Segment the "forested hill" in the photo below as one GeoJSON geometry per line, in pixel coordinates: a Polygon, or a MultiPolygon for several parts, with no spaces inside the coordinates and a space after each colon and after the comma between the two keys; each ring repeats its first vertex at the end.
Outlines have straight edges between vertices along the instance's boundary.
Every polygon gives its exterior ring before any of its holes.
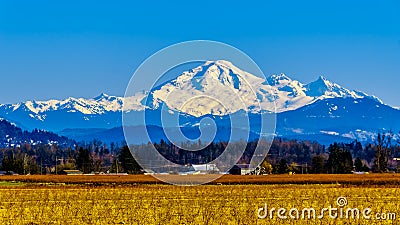
{"type": "Polygon", "coordinates": [[[64,146],[71,146],[75,142],[71,140],[66,137],[60,136],[54,133],[42,130],[36,129],[30,132],[28,131],[24,131],[20,128],[13,124],[5,120],[0,118],[0,147],[5,148],[17,146],[24,143],[34,144],[56,144],[64,146]]]}

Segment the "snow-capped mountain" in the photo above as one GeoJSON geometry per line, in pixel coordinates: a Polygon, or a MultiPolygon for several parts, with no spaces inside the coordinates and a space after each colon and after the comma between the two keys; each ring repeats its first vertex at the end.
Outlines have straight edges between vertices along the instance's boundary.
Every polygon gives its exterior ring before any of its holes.
{"type": "Polygon", "coordinates": [[[121,112],[125,101],[129,106],[129,110],[136,111],[144,110],[144,106],[140,102],[144,97],[145,93],[138,93],[134,96],[127,98],[112,96],[103,93],[100,95],[91,99],[77,98],[70,97],[64,100],[32,101],[27,101],[22,103],[12,104],[0,104],[0,116],[15,123],[20,127],[30,130],[36,128],[57,131],[68,128],[110,128],[121,125],[121,112]]]}
{"type": "Polygon", "coordinates": [[[92,99],[76,98],[71,97],[64,100],[32,101],[15,104],[0,105],[0,115],[6,115],[17,112],[26,112],[28,116],[37,120],[45,121],[48,113],[59,111],[70,113],[78,113],[84,115],[99,115],[114,112],[121,112],[125,103],[125,110],[134,111],[140,111],[148,107],[156,109],[164,102],[170,109],[183,112],[193,116],[201,116],[209,114],[221,116],[236,112],[240,110],[249,110],[255,112],[261,109],[278,112],[283,112],[296,109],[319,100],[328,98],[341,97],[363,98],[369,96],[361,92],[348,90],[335,83],[329,81],[321,76],[316,81],[306,84],[291,79],[284,74],[272,75],[265,80],[241,70],[228,61],[209,61],[203,65],[183,73],[176,78],[152,90],[145,104],[144,100],[147,93],[138,93],[127,98],[111,96],[104,93],[92,99]],[[276,108],[271,102],[275,101],[276,108]],[[198,96],[209,96],[199,98],[198,96]]]}
{"type": "Polygon", "coordinates": [[[329,81],[325,78],[321,76],[315,81],[308,84],[304,84],[296,80],[293,80],[283,74],[269,76],[266,80],[253,75],[238,68],[231,63],[226,61],[221,60],[219,61],[211,61],[190,71],[186,71],[175,79],[156,88],[150,93],[150,97],[147,103],[149,107],[155,108],[159,107],[160,103],[165,103],[169,108],[186,113],[193,116],[202,116],[207,114],[218,115],[227,115],[242,110],[254,112],[262,110],[282,112],[296,109],[321,99],[340,97],[365,98],[367,95],[361,92],[353,91],[346,89],[335,83],[329,81]],[[209,96],[200,98],[197,96],[209,96]]]}
{"type": "Polygon", "coordinates": [[[121,97],[110,96],[106,94],[102,93],[102,94],[92,99],[76,98],[71,97],[64,100],[33,101],[28,101],[24,103],[15,104],[9,105],[2,105],[1,104],[2,108],[7,108],[13,111],[23,110],[32,112],[29,115],[43,121],[46,119],[46,113],[54,111],[64,111],[72,113],[78,112],[87,115],[99,114],[103,114],[107,112],[113,112],[120,111],[122,107],[123,102],[123,98],[121,97]]]}
{"type": "MultiPolygon", "coordinates": [[[[89,99],[71,97],[64,100],[32,101],[15,104],[6,104],[0,105],[0,116],[16,124],[20,127],[31,130],[35,128],[53,131],[60,131],[66,129],[80,129],[95,128],[108,129],[121,126],[122,122],[121,116],[123,111],[131,116],[133,126],[143,126],[143,120],[135,120],[146,108],[150,115],[158,122],[160,115],[160,111],[163,105],[171,114],[180,112],[184,114],[185,126],[191,126],[207,115],[211,115],[219,124],[224,126],[230,122],[224,118],[229,114],[239,114],[246,111],[256,115],[261,111],[274,111],[278,113],[277,132],[284,135],[295,134],[319,134],[340,135],[344,137],[349,137],[358,131],[375,132],[380,129],[387,129],[400,130],[400,123],[396,122],[400,115],[400,110],[384,105],[382,101],[377,98],[358,91],[349,90],[321,76],[316,81],[306,84],[290,78],[284,74],[275,74],[264,79],[253,75],[238,68],[228,61],[211,61],[183,73],[146,93],[140,92],[128,97],[109,96],[105,94],[89,99]]],[[[161,126],[156,121],[150,125],[161,126]]]]}
{"type": "Polygon", "coordinates": [[[110,96],[103,94],[93,99],[73,98],[68,98],[64,100],[31,101],[15,104],[10,104],[0,105],[0,116],[15,123],[20,127],[30,130],[36,128],[57,131],[70,127],[71,128],[76,128],[88,126],[97,127],[96,124],[100,124],[101,127],[112,127],[117,125],[120,120],[120,109],[123,103],[123,98],[110,96]]]}
{"type": "Polygon", "coordinates": [[[74,98],[71,97],[64,100],[33,101],[29,101],[22,103],[7,105],[0,105],[3,110],[8,112],[23,111],[30,112],[28,116],[37,118],[39,120],[44,121],[46,118],[46,113],[54,111],[64,111],[72,113],[78,112],[87,115],[98,114],[102,114],[108,111],[119,111],[122,105],[123,98],[117,97],[112,97],[105,94],[101,94],[101,95],[97,97],[92,99],[74,98]]]}
{"type": "Polygon", "coordinates": [[[339,85],[328,80],[324,77],[320,76],[317,80],[306,85],[305,86],[306,89],[305,93],[307,96],[314,97],[321,99],[337,97],[343,97],[362,98],[367,96],[369,96],[364,93],[357,91],[351,91],[347,89],[342,87],[339,85]]]}
{"type": "Polygon", "coordinates": [[[183,112],[196,117],[209,114],[221,116],[233,113],[242,110],[260,111],[263,109],[274,112],[275,108],[272,97],[272,94],[267,85],[263,85],[264,80],[258,77],[243,71],[226,61],[221,61],[211,62],[211,61],[192,70],[183,73],[175,79],[163,85],[152,90],[150,97],[147,102],[150,107],[157,108],[161,102],[166,104],[171,109],[183,112]]]}
{"type": "Polygon", "coordinates": [[[396,109],[384,104],[372,97],[366,97],[364,98],[327,98],[322,100],[318,100],[312,104],[304,106],[296,110],[284,112],[277,115],[278,124],[277,133],[283,136],[301,136],[320,135],[326,135],[335,136],[336,139],[340,138],[357,139],[360,141],[366,141],[370,140],[379,132],[387,132],[392,131],[396,133],[400,130],[400,110],[396,109]]]}

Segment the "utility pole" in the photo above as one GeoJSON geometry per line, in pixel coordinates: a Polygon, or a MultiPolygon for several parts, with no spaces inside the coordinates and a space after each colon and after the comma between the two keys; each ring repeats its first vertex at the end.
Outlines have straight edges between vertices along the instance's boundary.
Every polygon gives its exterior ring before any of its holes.
{"type": "Polygon", "coordinates": [[[24,175],[26,175],[26,154],[24,154],[23,159],[23,167],[24,175]]]}
{"type": "Polygon", "coordinates": [[[116,158],[116,168],[117,176],[119,172],[118,167],[118,158],[116,158]]]}

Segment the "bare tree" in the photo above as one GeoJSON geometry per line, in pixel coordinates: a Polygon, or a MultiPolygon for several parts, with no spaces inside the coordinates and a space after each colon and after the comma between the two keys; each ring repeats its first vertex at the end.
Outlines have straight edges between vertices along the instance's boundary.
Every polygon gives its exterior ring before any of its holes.
{"type": "Polygon", "coordinates": [[[378,133],[377,139],[375,141],[375,152],[376,152],[374,164],[375,164],[375,171],[378,172],[383,172],[387,171],[388,167],[388,163],[391,156],[391,145],[392,135],[390,131],[388,134],[382,134],[378,133]]]}

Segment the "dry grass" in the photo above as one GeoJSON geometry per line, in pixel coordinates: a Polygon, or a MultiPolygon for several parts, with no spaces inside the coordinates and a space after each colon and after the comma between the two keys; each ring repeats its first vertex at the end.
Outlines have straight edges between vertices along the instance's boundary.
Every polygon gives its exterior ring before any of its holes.
{"type": "Polygon", "coordinates": [[[191,187],[187,187],[167,185],[119,185],[113,186],[59,185],[48,186],[26,185],[24,186],[6,186],[0,187],[0,224],[244,224],[248,225],[253,224],[396,224],[396,221],[349,220],[351,219],[334,220],[327,217],[320,220],[291,220],[287,221],[276,218],[261,220],[257,218],[257,209],[266,203],[272,207],[309,207],[322,208],[331,205],[335,206],[337,197],[342,196],[348,197],[349,206],[358,208],[370,207],[375,212],[399,212],[400,208],[397,198],[400,194],[400,189],[396,187],[346,187],[339,185],[210,185],[191,187]]]}
{"type": "Polygon", "coordinates": [[[393,221],[369,220],[331,219],[327,216],[320,220],[284,220],[276,218],[262,220],[257,218],[257,210],[266,203],[271,207],[299,208],[310,207],[321,209],[330,205],[335,206],[337,197],[344,196],[349,200],[349,207],[372,208],[374,213],[379,212],[393,212],[400,216],[400,207],[397,200],[400,195],[400,176],[396,174],[370,174],[366,175],[300,175],[234,176],[230,175],[224,176],[212,184],[192,187],[167,185],[162,184],[151,176],[140,175],[120,176],[0,176],[0,224],[247,224],[397,224],[397,220],[393,221]]]}

